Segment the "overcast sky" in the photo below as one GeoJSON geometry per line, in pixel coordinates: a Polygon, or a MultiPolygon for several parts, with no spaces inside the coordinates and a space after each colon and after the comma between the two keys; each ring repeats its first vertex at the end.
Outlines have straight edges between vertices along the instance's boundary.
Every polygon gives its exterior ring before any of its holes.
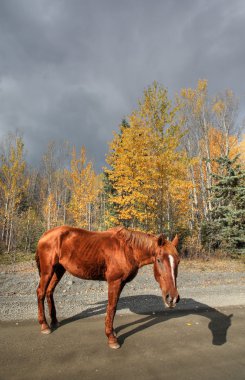
{"type": "Polygon", "coordinates": [[[245,113],[245,0],[237,0],[78,0],[0,0],[0,138],[8,132],[18,129],[23,132],[28,161],[34,164],[38,163],[46,147],[48,140],[68,140],[79,148],[82,144],[86,146],[89,158],[94,160],[98,169],[104,164],[104,158],[108,148],[107,142],[112,139],[112,131],[116,130],[123,117],[128,115],[137,104],[137,100],[142,96],[143,90],[155,80],[168,88],[170,97],[184,87],[195,87],[198,79],[208,79],[210,95],[231,88],[240,99],[240,119],[245,113]]]}

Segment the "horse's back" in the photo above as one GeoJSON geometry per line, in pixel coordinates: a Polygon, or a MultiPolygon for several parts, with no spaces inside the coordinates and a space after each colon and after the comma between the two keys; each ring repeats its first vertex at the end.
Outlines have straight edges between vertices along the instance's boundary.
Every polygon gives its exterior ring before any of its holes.
{"type": "Polygon", "coordinates": [[[105,280],[110,281],[117,278],[121,278],[125,279],[134,276],[137,270],[137,265],[130,251],[130,247],[125,246],[125,242],[121,240],[119,233],[121,229],[117,228],[102,232],[93,232],[78,228],[66,226],[61,226],[48,231],[39,240],[37,252],[41,266],[41,272],[43,267],[45,271],[48,267],[60,264],[70,273],[75,276],[84,279],[105,280]]]}
{"type": "Polygon", "coordinates": [[[106,279],[106,271],[108,262],[114,252],[118,251],[119,246],[118,241],[115,237],[115,232],[111,231],[99,232],[93,232],[78,228],[67,226],[62,226],[49,230],[43,234],[39,241],[37,251],[41,265],[41,266],[60,264],[70,273],[80,278],[89,279],[97,279],[101,280],[106,279]]]}
{"type": "Polygon", "coordinates": [[[75,239],[80,241],[85,238],[92,234],[91,232],[83,229],[64,225],[62,226],[56,227],[45,232],[41,237],[38,243],[37,250],[38,254],[43,256],[44,255],[52,256],[53,255],[58,255],[59,258],[61,254],[62,243],[68,238],[75,237],[77,238],[75,239]]]}

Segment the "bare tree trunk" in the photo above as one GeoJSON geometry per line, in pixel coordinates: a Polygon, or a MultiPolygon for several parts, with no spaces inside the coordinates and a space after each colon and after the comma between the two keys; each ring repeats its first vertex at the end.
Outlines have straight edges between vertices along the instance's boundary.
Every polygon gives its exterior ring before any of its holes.
{"type": "MultiPolygon", "coordinates": [[[[230,151],[229,136],[229,129],[225,127],[224,130],[225,128],[225,156],[228,157],[230,152],[228,151],[230,151]]],[[[225,122],[224,123],[225,125],[225,122]]]]}
{"type": "Polygon", "coordinates": [[[26,235],[25,238],[25,250],[27,253],[29,245],[30,241],[30,235],[29,237],[30,231],[30,208],[28,208],[27,217],[26,235]]]}
{"type": "Polygon", "coordinates": [[[198,203],[197,190],[196,182],[195,178],[193,165],[190,165],[189,172],[192,184],[192,197],[191,204],[192,220],[192,224],[191,222],[192,229],[195,224],[196,219],[197,220],[197,224],[199,224],[200,215],[199,217],[198,203]]]}
{"type": "Polygon", "coordinates": [[[205,219],[207,219],[208,209],[207,205],[206,188],[204,178],[202,164],[202,160],[200,156],[199,157],[199,170],[200,178],[201,192],[203,207],[203,212],[205,219]]]}
{"type": "Polygon", "coordinates": [[[9,203],[9,198],[7,198],[5,203],[5,207],[4,218],[2,230],[2,240],[4,240],[5,230],[6,232],[7,219],[8,215],[9,203]]]}
{"type": "Polygon", "coordinates": [[[205,151],[206,158],[205,163],[207,177],[206,175],[206,180],[207,186],[206,184],[207,194],[207,203],[208,211],[212,211],[211,198],[212,176],[211,158],[210,151],[209,132],[209,127],[206,118],[205,114],[205,110],[203,110],[202,119],[203,117],[203,132],[205,151]]]}
{"type": "Polygon", "coordinates": [[[169,191],[167,194],[167,225],[168,233],[170,232],[171,228],[171,205],[169,191]]]}
{"type": "Polygon", "coordinates": [[[207,140],[205,143],[206,147],[206,151],[207,157],[205,161],[206,172],[207,176],[206,183],[207,181],[207,187],[206,185],[207,191],[207,202],[208,210],[211,211],[212,209],[211,200],[211,196],[212,178],[212,173],[211,162],[210,153],[208,145],[208,144],[207,140]]]}
{"type": "Polygon", "coordinates": [[[66,224],[66,207],[67,193],[67,189],[65,188],[64,194],[63,209],[63,224],[66,224]]]}
{"type": "Polygon", "coordinates": [[[163,176],[161,176],[161,180],[160,195],[159,213],[159,232],[160,234],[163,230],[164,224],[164,185],[163,176]]]}
{"type": "Polygon", "coordinates": [[[10,225],[10,229],[8,239],[7,253],[11,252],[10,251],[11,246],[12,242],[13,226],[13,214],[11,220],[10,225]]]}
{"type": "Polygon", "coordinates": [[[197,191],[196,182],[194,174],[194,170],[193,165],[190,165],[190,175],[193,187],[193,191],[192,189],[193,195],[193,202],[196,209],[198,208],[198,204],[197,191]]]}
{"type": "Polygon", "coordinates": [[[49,196],[48,203],[48,207],[47,222],[47,229],[49,230],[51,227],[51,203],[50,198],[49,196]]]}
{"type": "Polygon", "coordinates": [[[88,211],[88,228],[90,232],[91,230],[91,204],[90,201],[87,205],[88,211]]]}

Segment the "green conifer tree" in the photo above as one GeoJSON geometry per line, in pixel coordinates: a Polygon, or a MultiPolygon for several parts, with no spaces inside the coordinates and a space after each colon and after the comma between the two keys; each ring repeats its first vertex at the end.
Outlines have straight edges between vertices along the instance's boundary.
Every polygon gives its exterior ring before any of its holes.
{"type": "Polygon", "coordinates": [[[226,156],[220,157],[215,160],[219,166],[218,174],[213,174],[214,183],[211,189],[212,199],[212,209],[209,214],[209,220],[203,226],[203,241],[205,245],[215,250],[219,248],[230,254],[245,254],[245,171],[243,170],[238,162],[239,154],[235,158],[231,159],[226,156]]]}

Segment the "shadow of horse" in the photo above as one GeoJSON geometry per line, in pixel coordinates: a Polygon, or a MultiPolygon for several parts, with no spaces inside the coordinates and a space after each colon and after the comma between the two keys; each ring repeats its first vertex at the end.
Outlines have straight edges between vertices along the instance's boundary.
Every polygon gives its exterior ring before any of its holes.
{"type": "MultiPolygon", "coordinates": [[[[196,301],[190,298],[182,298],[176,309],[163,309],[162,297],[153,295],[136,295],[138,296],[122,297],[120,298],[117,306],[117,313],[124,309],[129,309],[132,313],[145,316],[143,318],[120,326],[115,329],[116,334],[127,328],[132,327],[132,329],[117,337],[121,346],[128,337],[152,326],[166,321],[173,318],[178,318],[190,315],[198,315],[206,317],[210,320],[208,327],[212,335],[212,345],[224,345],[227,341],[227,332],[231,324],[232,314],[228,316],[214,308],[202,303],[196,301]]],[[[106,313],[107,301],[102,301],[95,304],[91,307],[76,315],[65,319],[60,322],[60,326],[62,326],[87,317],[102,315],[106,313]]]]}

